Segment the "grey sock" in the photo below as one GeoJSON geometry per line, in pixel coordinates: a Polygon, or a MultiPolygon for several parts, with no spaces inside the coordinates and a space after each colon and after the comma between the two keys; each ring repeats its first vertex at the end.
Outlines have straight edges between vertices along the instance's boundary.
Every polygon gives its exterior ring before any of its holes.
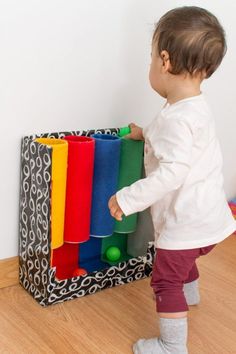
{"type": "Polygon", "coordinates": [[[160,318],[160,338],[152,338],[147,340],[141,339],[133,345],[133,353],[136,354],[188,354],[187,345],[186,347],[187,339],[187,317],[183,318],[172,319],[168,318],[160,318]]]}
{"type": "Polygon", "coordinates": [[[188,283],[184,284],[184,289],[183,287],[185,297],[188,305],[195,305],[199,304],[200,300],[200,297],[198,285],[198,280],[195,280],[195,281],[188,283]]]}

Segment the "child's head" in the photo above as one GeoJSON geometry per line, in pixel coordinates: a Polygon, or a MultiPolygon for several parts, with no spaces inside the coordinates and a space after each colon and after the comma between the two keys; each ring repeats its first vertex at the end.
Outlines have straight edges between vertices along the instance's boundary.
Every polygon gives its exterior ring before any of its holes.
{"type": "Polygon", "coordinates": [[[226,43],[224,30],[215,16],[205,9],[193,6],[186,6],[171,10],[161,17],[157,24],[153,35],[152,48],[152,62],[150,72],[150,82],[152,87],[164,97],[166,97],[166,87],[171,83],[165,79],[168,75],[173,78],[179,76],[188,77],[192,79],[198,78],[200,81],[211,76],[220,64],[226,52],[226,43]],[[167,76],[162,74],[167,72],[167,76]]]}
{"type": "Polygon", "coordinates": [[[226,43],[224,30],[215,16],[205,9],[193,6],[187,6],[171,10],[162,17],[157,24],[153,37],[153,44],[159,56],[161,56],[162,51],[168,52],[171,68],[171,73],[174,74],[188,73],[192,75],[199,73],[203,74],[204,78],[210,77],[220,64],[226,52],[226,43]]]}

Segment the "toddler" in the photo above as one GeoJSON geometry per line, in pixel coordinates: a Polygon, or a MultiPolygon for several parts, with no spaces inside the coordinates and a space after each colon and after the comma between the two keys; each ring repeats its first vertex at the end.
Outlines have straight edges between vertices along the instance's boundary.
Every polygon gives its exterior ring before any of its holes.
{"type": "Polygon", "coordinates": [[[197,258],[210,252],[214,246],[235,231],[236,223],[228,206],[223,187],[221,150],[216,134],[213,116],[200,87],[203,80],[209,78],[220,64],[226,51],[226,43],[223,29],[215,16],[206,10],[198,7],[188,6],[174,9],[166,13],[159,21],[153,34],[151,62],[149,78],[152,88],[166,100],[164,107],[150,125],[143,129],[130,123],[131,131],[129,138],[146,141],[144,158],[146,177],[119,191],[109,201],[110,214],[118,220],[122,220],[122,214],[126,216],[143,210],[150,206],[155,232],[156,255],[153,270],[151,283],[156,299],[156,306],[159,316],[160,338],[140,339],[133,345],[133,353],[138,354],[187,354],[187,316],[188,306],[199,303],[197,258]]]}

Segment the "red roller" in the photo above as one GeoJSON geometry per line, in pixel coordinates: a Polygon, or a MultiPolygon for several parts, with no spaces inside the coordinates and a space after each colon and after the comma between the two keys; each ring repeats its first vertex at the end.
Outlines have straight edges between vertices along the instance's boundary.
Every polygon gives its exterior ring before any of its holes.
{"type": "Polygon", "coordinates": [[[51,263],[52,267],[56,267],[56,276],[59,280],[71,278],[74,276],[74,271],[78,268],[79,254],[79,245],[77,244],[73,244],[65,243],[64,245],[52,251],[52,259],[51,263]]]}
{"type": "Polygon", "coordinates": [[[93,176],[94,160],[95,140],[91,138],[82,136],[68,136],[64,138],[68,141],[68,159],[67,180],[66,197],[65,218],[64,237],[64,241],[68,243],[78,243],[85,242],[89,239],[90,231],[90,214],[91,210],[92,188],[93,176]]]}

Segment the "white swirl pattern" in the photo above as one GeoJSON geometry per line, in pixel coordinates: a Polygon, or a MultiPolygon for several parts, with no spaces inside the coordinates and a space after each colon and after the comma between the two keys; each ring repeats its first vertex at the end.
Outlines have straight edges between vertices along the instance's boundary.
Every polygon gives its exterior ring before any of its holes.
{"type": "Polygon", "coordinates": [[[21,178],[20,201],[20,238],[19,242],[20,264],[19,272],[21,285],[43,306],[61,302],[91,294],[103,289],[123,284],[149,276],[151,272],[154,253],[154,245],[150,244],[146,255],[142,257],[133,258],[126,262],[122,262],[117,265],[101,271],[91,273],[85,276],[77,277],[60,281],[55,278],[55,268],[50,268],[50,259],[51,255],[50,242],[50,194],[51,172],[51,160],[52,152],[50,147],[33,142],[35,138],[40,137],[62,138],[67,135],[84,136],[89,136],[95,133],[100,133],[117,134],[118,129],[105,129],[82,131],[76,131],[36,135],[23,138],[21,156],[21,178]]]}

